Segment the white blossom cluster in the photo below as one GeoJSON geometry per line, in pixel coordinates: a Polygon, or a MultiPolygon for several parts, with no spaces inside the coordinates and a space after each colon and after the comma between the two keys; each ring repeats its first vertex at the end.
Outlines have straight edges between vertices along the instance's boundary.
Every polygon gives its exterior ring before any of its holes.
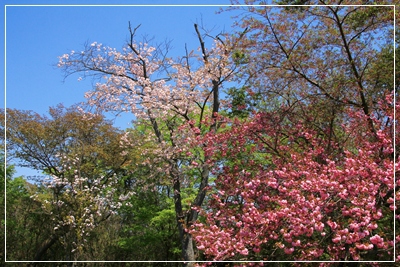
{"type": "MultiPolygon", "coordinates": [[[[134,193],[121,194],[117,189],[118,178],[115,174],[109,177],[102,176],[94,178],[82,177],[80,174],[80,166],[81,160],[78,156],[72,157],[57,155],[62,165],[59,169],[61,174],[57,176],[53,175],[42,182],[52,193],[51,199],[42,200],[42,206],[43,210],[52,217],[53,227],[54,234],[59,235],[60,240],[65,240],[65,244],[69,243],[73,245],[73,252],[81,250],[92,232],[98,224],[105,220],[110,216],[116,213],[118,209],[124,205],[130,205],[129,200],[134,193]],[[67,236],[72,237],[73,242],[65,237],[67,236]]],[[[41,201],[41,198],[38,193],[31,197],[37,201],[41,201]]]]}

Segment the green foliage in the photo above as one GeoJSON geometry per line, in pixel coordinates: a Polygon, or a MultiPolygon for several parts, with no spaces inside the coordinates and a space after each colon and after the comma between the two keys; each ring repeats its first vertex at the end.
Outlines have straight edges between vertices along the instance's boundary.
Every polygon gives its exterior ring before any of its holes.
{"type": "Polygon", "coordinates": [[[230,111],[228,111],[228,117],[246,118],[250,115],[251,111],[255,110],[256,107],[261,99],[259,94],[253,92],[247,87],[242,87],[238,88],[234,87],[230,87],[226,92],[230,101],[230,111]]]}
{"type": "Polygon", "coordinates": [[[232,58],[236,65],[246,64],[248,61],[248,56],[247,58],[246,54],[239,50],[234,50],[232,54],[232,58]]]}
{"type": "Polygon", "coordinates": [[[364,28],[369,21],[373,21],[377,19],[384,9],[388,13],[392,12],[390,8],[381,6],[374,7],[368,6],[370,7],[363,7],[349,15],[347,19],[348,20],[347,22],[352,29],[355,30],[364,28]]]}
{"type": "MultiPolygon", "coordinates": [[[[41,203],[34,200],[30,197],[36,192],[41,191],[43,195],[49,197],[49,192],[45,188],[41,188],[36,185],[30,183],[22,177],[10,178],[7,178],[7,208],[6,212],[7,236],[7,260],[32,260],[39,249],[46,240],[50,238],[51,230],[51,225],[48,223],[50,220],[49,216],[42,211],[41,203]],[[37,227],[39,225],[42,227],[37,227]]],[[[57,249],[58,245],[56,244],[53,249],[57,249]]]]}
{"type": "Polygon", "coordinates": [[[180,245],[176,227],[175,214],[173,207],[172,199],[167,196],[165,192],[160,191],[150,192],[139,192],[130,199],[131,206],[124,207],[121,212],[123,226],[116,244],[116,249],[118,250],[121,257],[127,260],[134,260],[138,259],[151,261],[156,259],[171,260],[180,260],[180,245]]]}

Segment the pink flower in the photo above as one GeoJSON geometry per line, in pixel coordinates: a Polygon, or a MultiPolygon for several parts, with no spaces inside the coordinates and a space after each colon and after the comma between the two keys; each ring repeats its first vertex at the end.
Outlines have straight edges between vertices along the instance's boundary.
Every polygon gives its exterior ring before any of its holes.
{"type": "Polygon", "coordinates": [[[337,227],[337,223],[336,222],[328,221],[327,224],[332,228],[330,229],[335,230],[337,227]]]}
{"type": "Polygon", "coordinates": [[[316,223],[314,227],[316,231],[322,232],[324,228],[324,223],[320,222],[316,223]]]}
{"type": "Polygon", "coordinates": [[[242,250],[238,252],[243,255],[248,255],[248,250],[249,249],[245,248],[242,250]]]}
{"type": "Polygon", "coordinates": [[[301,242],[299,239],[294,242],[292,242],[292,246],[297,247],[295,246],[300,246],[301,242]]]}
{"type": "Polygon", "coordinates": [[[196,167],[200,165],[195,161],[192,161],[191,164],[196,167]]]}
{"type": "Polygon", "coordinates": [[[337,243],[341,241],[341,236],[340,235],[336,235],[332,240],[332,242],[336,244],[337,243]]]}
{"type": "Polygon", "coordinates": [[[377,235],[375,235],[371,237],[370,238],[371,243],[377,245],[383,243],[384,240],[380,236],[376,234],[377,235]]]}
{"type": "Polygon", "coordinates": [[[294,248],[292,247],[290,248],[284,248],[284,253],[287,254],[292,254],[294,252],[294,248]]]}

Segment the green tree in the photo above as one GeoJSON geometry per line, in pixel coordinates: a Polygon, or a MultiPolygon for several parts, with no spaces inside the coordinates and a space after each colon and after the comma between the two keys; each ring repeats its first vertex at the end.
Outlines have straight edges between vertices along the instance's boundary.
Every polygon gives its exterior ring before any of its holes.
{"type": "Polygon", "coordinates": [[[130,205],[121,209],[121,233],[114,248],[118,258],[129,260],[139,259],[148,261],[161,260],[169,261],[180,260],[181,251],[177,226],[176,226],[174,209],[172,199],[166,195],[166,191],[162,192],[162,188],[158,188],[158,190],[145,192],[138,191],[130,200],[130,205]]]}
{"type": "MultiPolygon", "coordinates": [[[[36,250],[31,260],[56,259],[72,260],[84,255],[84,243],[88,242],[89,232],[112,215],[119,204],[118,200],[113,201],[116,194],[121,195],[125,194],[113,186],[117,183],[118,176],[123,170],[123,165],[128,161],[122,139],[123,132],[115,128],[100,115],[89,113],[75,107],[65,108],[61,105],[55,108],[50,108],[50,118],[43,116],[31,111],[7,110],[7,129],[8,155],[17,159],[17,164],[42,171],[48,177],[48,181],[43,181],[44,188],[40,190],[16,191],[19,195],[12,199],[23,202],[27,196],[32,205],[39,205],[41,210],[38,219],[46,221],[45,225],[49,235],[36,250]],[[47,253],[55,244],[61,244],[68,252],[63,254],[47,253]]],[[[29,231],[34,231],[37,226],[29,225],[22,225],[17,221],[16,227],[29,231]]],[[[26,188],[14,183],[23,182],[18,179],[11,184],[17,187],[26,188]]],[[[22,209],[30,206],[21,203],[22,209]]],[[[34,246],[26,247],[35,250],[34,246]]],[[[25,257],[33,254],[26,253],[25,257]]]]}
{"type": "MultiPolygon", "coordinates": [[[[44,213],[42,209],[42,203],[31,198],[33,194],[40,192],[43,197],[49,197],[51,193],[45,188],[30,183],[22,177],[13,177],[13,166],[7,167],[7,176],[6,181],[7,191],[6,227],[7,243],[6,241],[7,260],[32,260],[43,247],[51,237],[51,226],[49,223],[51,217],[44,213]]],[[[54,244],[53,256],[56,257],[57,245],[59,249],[61,244],[54,244]]]]}

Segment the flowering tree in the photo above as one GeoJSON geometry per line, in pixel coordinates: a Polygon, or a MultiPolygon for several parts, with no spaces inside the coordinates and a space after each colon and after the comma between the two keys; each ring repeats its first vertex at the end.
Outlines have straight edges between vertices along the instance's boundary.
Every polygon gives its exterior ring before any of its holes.
{"type": "MultiPolygon", "coordinates": [[[[245,29],[238,35],[215,36],[212,49],[205,48],[204,37],[195,24],[195,29],[200,45],[197,53],[192,51],[177,59],[167,58],[166,48],[134,41],[137,29],[129,26],[130,38],[121,51],[93,42],[80,52],[73,51],[60,57],[59,64],[67,76],[76,73],[95,76],[99,81],[93,90],[86,93],[89,103],[101,111],[128,112],[134,116],[136,129],[145,129],[139,139],[125,136],[129,145],[140,147],[145,164],[153,170],[149,183],[164,183],[172,188],[176,219],[182,245],[183,260],[195,261],[192,234],[209,258],[224,259],[236,254],[257,253],[264,249],[287,248],[282,253],[301,259],[324,257],[335,259],[358,259],[363,244],[371,249],[370,244],[363,243],[373,230],[381,229],[377,221],[389,214],[382,202],[389,203],[393,188],[389,183],[390,165],[390,124],[394,121],[382,100],[394,90],[387,57],[394,48],[382,49],[391,35],[391,14],[386,7],[371,8],[326,5],[326,7],[301,7],[294,10],[251,6],[237,24],[245,29]],[[194,225],[210,184],[209,179],[211,166],[217,179],[215,185],[219,190],[205,213],[209,225],[194,225]],[[240,228],[245,222],[251,226],[243,229],[244,239],[227,241],[236,231],[227,220],[235,220],[235,214],[243,214],[247,217],[234,226],[240,228]],[[231,89],[232,103],[222,102],[219,97],[225,83],[232,81],[244,87],[231,89]],[[327,241],[334,234],[337,238],[329,251],[322,251],[315,236],[318,231],[327,241]],[[189,188],[195,193],[186,208],[182,196],[184,191],[189,188]],[[240,119],[230,122],[221,115],[222,106],[233,117],[240,115],[240,119]],[[311,184],[323,180],[332,187],[325,190],[321,184],[313,191],[311,184]],[[381,195],[369,209],[365,208],[366,202],[381,195]],[[295,253],[297,246],[308,252],[302,256],[295,253]],[[294,210],[303,209],[303,217],[295,217],[294,210]],[[370,185],[375,189],[370,195],[365,191],[370,185]],[[345,214],[337,215],[334,210],[337,206],[345,214]],[[252,219],[259,218],[258,231],[252,219]],[[279,243],[271,245],[269,241],[279,239],[279,243]],[[252,109],[245,106],[249,103],[256,103],[252,109]],[[359,130],[359,135],[351,131],[349,127],[359,130]],[[284,221],[284,227],[278,224],[279,218],[284,221]],[[230,210],[222,208],[231,203],[230,210]],[[330,233],[324,228],[332,225],[330,233]],[[361,164],[373,164],[367,168],[361,164]],[[385,75],[378,72],[382,67],[385,75]],[[362,191],[362,197],[355,196],[362,191]]],[[[377,243],[387,257],[393,240],[379,234],[370,241],[377,243]]],[[[252,4],[257,1],[245,1],[252,4]]]]}
{"type": "MultiPolygon", "coordinates": [[[[400,198],[399,182],[394,180],[394,174],[400,171],[400,164],[394,162],[393,149],[393,108],[390,96],[382,110],[388,120],[383,123],[373,117],[367,117],[360,111],[348,110],[348,122],[341,126],[348,142],[342,152],[331,154],[326,149],[326,138],[317,135],[316,131],[309,129],[287,117],[286,123],[293,126],[283,132],[276,130],[277,121],[283,121],[283,116],[275,112],[267,113],[258,113],[246,122],[233,121],[227,130],[218,134],[207,136],[206,141],[213,144],[206,151],[215,162],[213,172],[216,177],[216,187],[209,207],[204,210],[205,222],[199,222],[192,227],[191,232],[195,239],[199,249],[203,250],[207,258],[214,260],[324,260],[329,261],[394,260],[394,233],[398,242],[400,234],[394,227],[394,219],[399,220],[399,215],[395,216],[394,195],[400,198]],[[377,130],[376,135],[369,130],[369,119],[372,119],[377,130]]],[[[400,108],[397,103],[396,110],[400,108]]]]}
{"type": "Polygon", "coordinates": [[[78,72],[88,75],[99,76],[101,80],[92,91],[86,93],[89,104],[96,106],[100,111],[130,112],[136,120],[136,127],[140,126],[152,130],[140,139],[131,140],[135,145],[144,148],[142,154],[152,159],[147,161],[150,167],[155,165],[154,171],[165,174],[173,192],[176,219],[182,244],[182,255],[184,260],[194,261],[195,259],[191,235],[185,230],[198,216],[196,209],[186,208],[182,202],[182,188],[191,187],[196,193],[189,206],[200,207],[205,199],[209,175],[207,160],[199,151],[192,148],[197,136],[207,132],[214,131],[218,128],[217,115],[220,110],[220,92],[224,83],[230,81],[237,66],[230,58],[230,53],[236,45],[227,37],[220,35],[214,38],[213,47],[209,49],[205,46],[204,37],[196,24],[195,29],[200,44],[199,54],[187,50],[184,56],[174,60],[166,56],[167,47],[153,47],[147,44],[135,41],[135,34],[138,28],[133,29],[129,24],[130,38],[126,46],[120,51],[95,42],[89,45],[81,53],[73,51],[60,57],[59,65],[67,75],[78,72]],[[203,124],[206,118],[212,120],[212,124],[203,124]],[[155,142],[157,146],[150,149],[148,145],[155,142]]]}
{"type": "Polygon", "coordinates": [[[100,115],[87,112],[75,107],[66,108],[60,105],[55,108],[50,108],[51,119],[30,111],[23,111],[7,109],[7,126],[5,130],[7,134],[8,155],[19,160],[18,164],[42,171],[48,176],[48,180],[40,181],[47,189],[44,193],[38,190],[31,198],[41,204],[43,216],[50,217],[51,235],[37,251],[34,260],[41,260],[48,249],[57,242],[61,242],[68,251],[73,251],[70,260],[77,259],[84,250],[86,240],[94,228],[116,211],[131,194],[123,192],[118,185],[124,163],[130,162],[124,151],[123,133],[115,128],[100,115]]]}
{"type": "MultiPolygon", "coordinates": [[[[393,52],[395,48],[390,41],[393,37],[393,9],[389,7],[338,6],[345,1],[300,1],[309,4],[320,4],[326,7],[242,7],[244,15],[238,18],[237,25],[246,28],[246,38],[242,38],[235,55],[239,62],[247,66],[237,79],[246,82],[242,88],[233,90],[232,115],[242,118],[227,122],[226,130],[202,141],[210,144],[204,152],[215,160],[213,171],[216,177],[216,189],[209,207],[203,211],[207,221],[196,224],[190,231],[208,259],[251,260],[393,260],[394,232],[394,192],[398,193],[393,177],[398,168],[393,161],[398,157],[393,154],[393,100],[390,96],[397,95],[394,86],[393,52]]],[[[299,4],[296,0],[280,2],[299,4]]],[[[255,4],[259,1],[244,1],[248,4],[255,4]]]]}

